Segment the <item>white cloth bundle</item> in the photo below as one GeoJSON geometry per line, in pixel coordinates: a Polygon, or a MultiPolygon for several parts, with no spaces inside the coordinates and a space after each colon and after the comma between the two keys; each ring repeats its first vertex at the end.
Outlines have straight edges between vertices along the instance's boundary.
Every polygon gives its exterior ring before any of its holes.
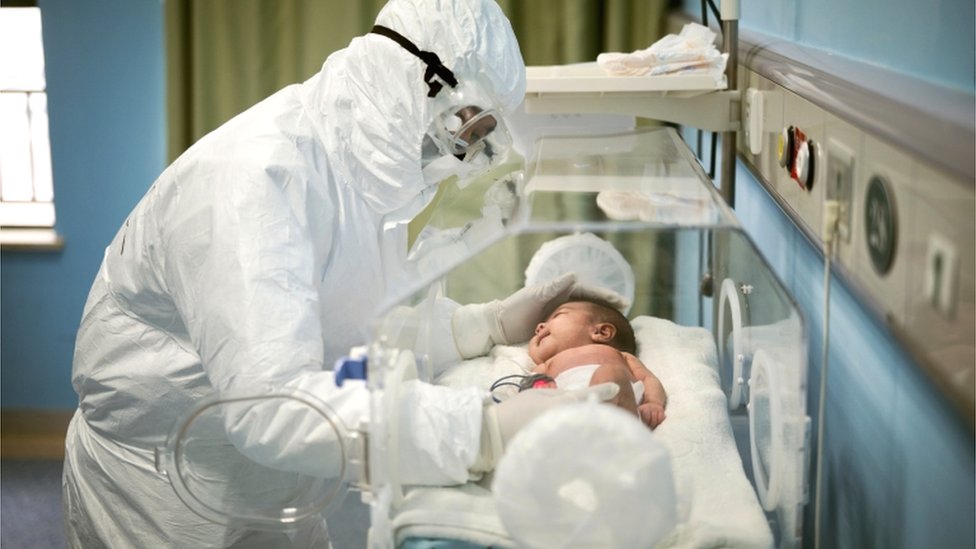
{"type": "Polygon", "coordinates": [[[660,39],[648,48],[628,53],[610,52],[598,54],[597,63],[609,75],[630,76],[661,75],[693,70],[713,72],[719,75],[724,72],[728,54],[721,54],[714,44],[716,34],[707,27],[694,23],[687,23],[678,35],[670,34],[660,39]]]}
{"type": "Polygon", "coordinates": [[[712,223],[718,218],[718,210],[714,205],[710,196],[691,187],[689,192],[678,189],[669,189],[658,192],[608,189],[600,191],[596,200],[598,205],[610,219],[621,220],[636,220],[690,226],[712,223]]]}

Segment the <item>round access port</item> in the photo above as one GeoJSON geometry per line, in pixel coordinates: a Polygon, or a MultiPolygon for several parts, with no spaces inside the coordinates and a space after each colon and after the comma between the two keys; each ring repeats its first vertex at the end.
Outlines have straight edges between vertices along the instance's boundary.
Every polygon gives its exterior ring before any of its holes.
{"type": "Polygon", "coordinates": [[[725,279],[721,285],[718,333],[719,339],[719,358],[720,380],[723,388],[728,396],[728,405],[730,410],[734,410],[740,407],[747,399],[745,381],[746,356],[745,343],[743,335],[744,305],[736,284],[732,279],[725,279]]]}

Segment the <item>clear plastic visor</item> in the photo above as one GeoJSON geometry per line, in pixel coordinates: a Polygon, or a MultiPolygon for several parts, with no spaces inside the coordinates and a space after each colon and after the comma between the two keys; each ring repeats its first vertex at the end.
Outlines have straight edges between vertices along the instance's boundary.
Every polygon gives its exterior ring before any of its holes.
{"type": "Polygon", "coordinates": [[[474,105],[467,105],[452,111],[445,112],[435,123],[435,136],[442,145],[445,153],[460,157],[466,161],[482,153],[489,158],[506,151],[511,145],[511,138],[499,113],[493,109],[486,110],[474,105]]]}

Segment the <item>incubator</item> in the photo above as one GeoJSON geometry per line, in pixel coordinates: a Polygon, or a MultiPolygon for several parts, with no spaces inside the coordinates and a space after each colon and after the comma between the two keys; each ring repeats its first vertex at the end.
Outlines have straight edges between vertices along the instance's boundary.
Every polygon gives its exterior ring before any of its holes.
{"type": "Polygon", "coordinates": [[[793,301],[727,207],[687,146],[672,128],[649,128],[597,136],[552,135],[540,138],[528,163],[503,164],[463,188],[447,183],[410,248],[408,272],[390,294],[369,329],[369,343],[341,367],[340,377],[358,377],[361,366],[371,395],[370,419],[361,425],[343,425],[327,407],[308,394],[251,395],[282,406],[307,406],[322,428],[334,429],[341,455],[327,456],[329,479],[312,472],[280,472],[281,491],[249,494],[245,479],[250,470],[262,467],[235,453],[231,442],[220,435],[220,410],[234,402],[206,402],[176,426],[159,460],[184,502],[211,520],[281,529],[330,512],[351,491],[371,504],[370,545],[380,547],[457,540],[479,545],[533,547],[548,534],[574,532],[555,516],[606,517],[606,521],[578,525],[576,536],[605,536],[599,546],[678,546],[793,547],[801,544],[803,510],[807,500],[809,425],[806,409],[807,355],[804,321],[793,301]],[[653,432],[623,413],[565,413],[531,432],[519,433],[495,473],[459,486],[408,486],[397,477],[397,395],[406,380],[483,390],[520,367],[500,357],[521,351],[518,345],[474,359],[445,364],[433,352],[447,336],[436,320],[439,302],[478,303],[507,297],[525,285],[550,280],[569,271],[583,284],[619,294],[637,337],[640,359],[661,381],[668,393],[667,418],[653,432]],[[194,456],[225,451],[227,466],[241,471],[242,481],[231,487],[213,487],[194,456]],[[505,509],[518,508],[513,498],[535,498],[536,508],[562,504],[549,523],[544,514],[527,524],[505,509]],[[628,535],[657,524],[653,539],[628,535]]]}

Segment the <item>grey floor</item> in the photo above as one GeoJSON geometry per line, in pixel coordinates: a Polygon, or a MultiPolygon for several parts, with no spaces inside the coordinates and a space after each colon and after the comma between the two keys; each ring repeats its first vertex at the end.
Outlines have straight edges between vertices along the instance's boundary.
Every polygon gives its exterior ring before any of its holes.
{"type": "MultiPolygon", "coordinates": [[[[0,463],[0,546],[4,549],[61,549],[66,547],[63,531],[61,499],[62,460],[22,460],[2,459],[0,463]]],[[[336,513],[329,521],[334,549],[365,549],[369,514],[367,505],[361,503],[358,493],[350,493],[336,513]]]]}
{"type": "Polygon", "coordinates": [[[337,509],[334,515],[329,517],[328,522],[334,549],[362,549],[367,547],[367,532],[369,521],[369,507],[361,502],[360,493],[352,492],[344,499],[341,507],[337,509]]]}
{"type": "Polygon", "coordinates": [[[61,503],[61,482],[62,460],[22,460],[2,459],[0,463],[0,545],[5,549],[60,549],[66,547],[63,531],[61,503]]]}

